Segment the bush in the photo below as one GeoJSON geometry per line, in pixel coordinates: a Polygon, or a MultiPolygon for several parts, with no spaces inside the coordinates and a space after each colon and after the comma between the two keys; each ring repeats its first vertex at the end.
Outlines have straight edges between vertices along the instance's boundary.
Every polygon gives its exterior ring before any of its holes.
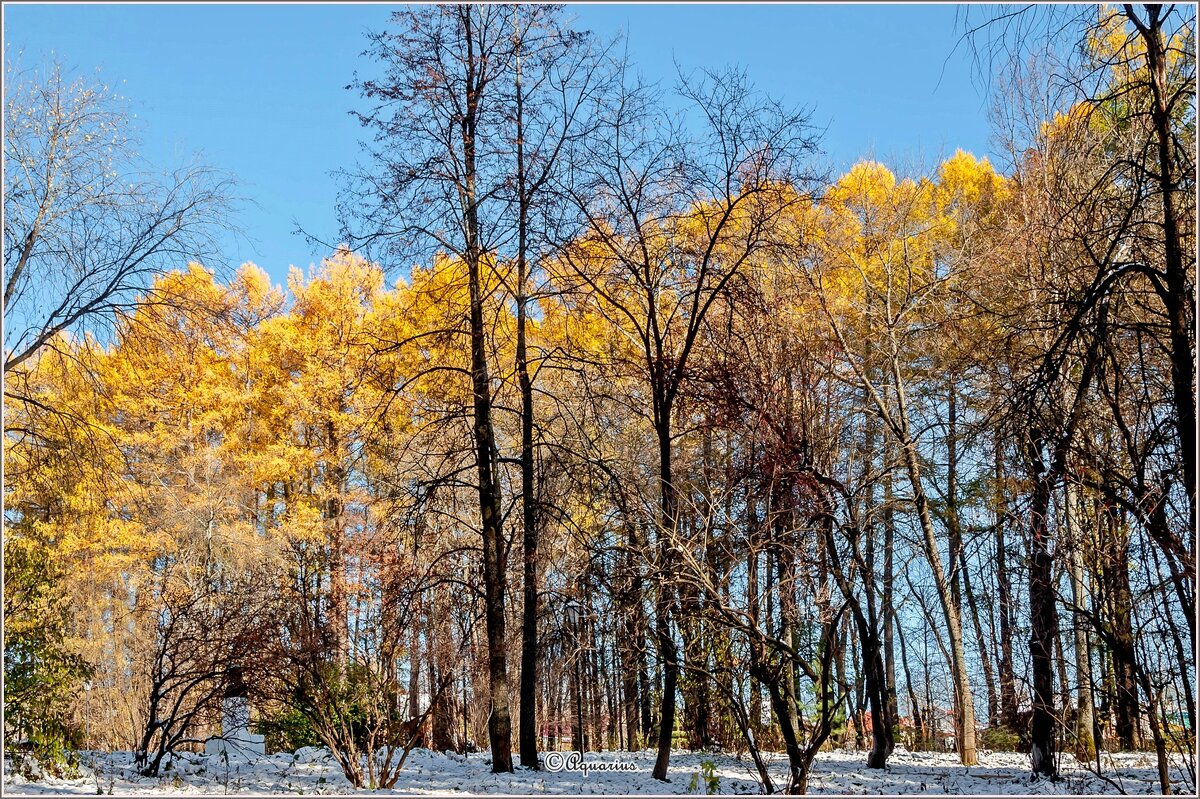
{"type": "Polygon", "coordinates": [[[693,775],[688,788],[689,793],[699,794],[702,786],[706,795],[720,794],[720,780],[716,773],[715,761],[709,759],[703,759],[700,764],[700,770],[693,775]]]}
{"type": "Polygon", "coordinates": [[[260,719],[255,726],[257,733],[265,736],[264,745],[268,753],[283,751],[294,752],[303,747],[312,747],[319,746],[320,742],[310,721],[302,712],[293,707],[288,707],[280,713],[260,719]]]}
{"type": "Polygon", "coordinates": [[[4,738],[7,748],[27,752],[50,774],[61,774],[64,767],[71,772],[76,764],[72,751],[82,745],[80,731],[71,721],[70,708],[81,683],[90,678],[92,670],[83,659],[67,650],[64,644],[69,618],[60,585],[62,570],[54,561],[49,550],[39,542],[10,534],[4,542],[4,579],[5,642],[4,649],[5,722],[4,738]]]}
{"type": "Polygon", "coordinates": [[[981,738],[983,747],[995,751],[1016,752],[1021,750],[1022,746],[1021,735],[1005,727],[991,727],[983,730],[981,738]]]}

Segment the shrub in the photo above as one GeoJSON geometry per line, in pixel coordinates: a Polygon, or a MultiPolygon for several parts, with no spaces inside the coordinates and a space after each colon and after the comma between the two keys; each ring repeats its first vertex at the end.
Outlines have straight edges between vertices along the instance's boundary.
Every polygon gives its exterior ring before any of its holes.
{"type": "Polygon", "coordinates": [[[4,667],[5,705],[5,743],[8,748],[26,751],[49,773],[60,774],[64,768],[73,772],[75,764],[73,751],[82,744],[80,732],[71,722],[70,706],[82,682],[90,678],[92,670],[83,659],[67,650],[64,643],[69,620],[68,609],[61,590],[62,567],[55,562],[49,549],[42,542],[9,533],[4,543],[4,601],[5,623],[4,667]]]}
{"type": "Polygon", "coordinates": [[[308,717],[295,707],[288,707],[280,712],[263,717],[255,725],[255,732],[265,736],[264,746],[267,752],[294,752],[303,747],[314,747],[322,745],[308,717]]]}
{"type": "Polygon", "coordinates": [[[981,738],[983,747],[994,751],[1013,752],[1020,751],[1022,743],[1019,734],[1005,727],[989,727],[982,732],[981,738]]]}
{"type": "Polygon", "coordinates": [[[701,785],[703,785],[705,794],[712,795],[720,792],[720,779],[715,772],[715,762],[709,758],[701,761],[699,771],[693,774],[688,790],[694,794],[699,793],[701,785]]]}

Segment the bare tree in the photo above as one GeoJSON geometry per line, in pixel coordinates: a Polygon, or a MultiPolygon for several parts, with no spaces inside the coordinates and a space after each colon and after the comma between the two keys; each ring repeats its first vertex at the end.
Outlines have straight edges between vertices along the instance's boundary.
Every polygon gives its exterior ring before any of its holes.
{"type": "Polygon", "coordinates": [[[158,175],[139,155],[128,104],[106,85],[84,77],[73,77],[57,62],[40,71],[21,71],[10,62],[6,67],[3,313],[6,320],[5,375],[30,359],[59,333],[81,331],[111,323],[113,313],[131,308],[137,294],[146,292],[155,274],[215,255],[213,233],[228,220],[230,179],[200,165],[158,175]]]}
{"type": "Polygon", "coordinates": [[[516,212],[515,282],[512,291],[516,307],[516,368],[520,397],[520,454],[523,543],[522,581],[523,585],[519,747],[522,766],[537,769],[536,699],[538,664],[538,569],[539,520],[534,450],[534,381],[538,370],[536,360],[530,356],[528,320],[538,294],[533,275],[545,258],[554,256],[553,241],[575,234],[580,218],[567,200],[563,187],[571,185],[574,155],[599,128],[599,118],[593,111],[605,89],[607,73],[603,51],[593,47],[590,37],[566,27],[560,6],[548,5],[512,5],[514,53],[512,113],[514,138],[512,196],[516,212]]]}
{"type": "Polygon", "coordinates": [[[156,776],[164,758],[183,744],[203,742],[195,736],[197,721],[214,710],[235,667],[261,673],[260,660],[266,628],[266,607],[258,587],[265,576],[261,573],[227,571],[205,556],[177,558],[157,576],[140,612],[148,618],[152,630],[151,645],[144,664],[148,687],[143,728],[134,755],[142,775],[156,776]]]}
{"type": "Polygon", "coordinates": [[[393,15],[394,30],[371,34],[369,54],[387,67],[381,80],[358,80],[352,85],[376,106],[356,116],[376,134],[376,146],[369,149],[373,167],[347,177],[350,184],[341,211],[350,243],[394,257],[414,250],[450,254],[465,264],[468,280],[472,428],[484,570],[491,704],[489,730],[494,772],[512,771],[510,693],[507,662],[506,599],[506,543],[502,529],[500,463],[494,423],[490,351],[484,308],[495,285],[496,256],[512,229],[501,213],[508,176],[507,143],[504,136],[509,108],[499,89],[514,59],[510,12],[501,6],[463,5],[413,8],[393,15]]]}
{"type": "MultiPolygon", "coordinates": [[[[1195,98],[1194,12],[1185,6],[1125,5],[1118,8],[1024,8],[990,16],[981,26],[966,25],[965,39],[988,64],[1007,58],[1003,91],[997,94],[997,117],[1007,138],[1019,192],[1018,257],[1028,260],[1029,289],[1020,324],[1033,350],[1019,387],[1019,450],[1025,455],[1030,476],[1030,587],[1034,697],[1032,743],[1034,772],[1052,776],[1056,770],[1052,647],[1058,636],[1051,539],[1055,531],[1047,519],[1056,487],[1064,481],[1067,505],[1081,474],[1109,500],[1131,510],[1172,569],[1172,584],[1194,645],[1194,574],[1188,541],[1146,509],[1186,503],[1189,530],[1195,524],[1194,284],[1195,230],[1180,219],[1194,216],[1195,164],[1191,101],[1195,98]],[[1094,441],[1088,426],[1110,415],[1129,461],[1113,453],[1114,440],[1094,441]],[[1128,422],[1126,402],[1141,393],[1150,423],[1128,422]],[[1161,420],[1169,420],[1176,439],[1163,435],[1161,420]]],[[[1134,744],[1138,707],[1137,653],[1123,630],[1113,640],[1118,735],[1125,747],[1134,744]]],[[[1111,622],[1126,627],[1129,603],[1121,600],[1111,622]]]]}
{"type": "MultiPolygon", "coordinates": [[[[328,747],[348,780],[357,788],[393,788],[413,747],[428,744],[429,723],[455,678],[453,670],[431,677],[427,699],[422,705],[419,686],[403,684],[398,666],[406,662],[410,675],[419,672],[420,654],[404,634],[417,626],[421,603],[445,586],[435,558],[428,563],[416,562],[409,554],[407,541],[386,537],[353,553],[379,576],[366,587],[360,587],[353,612],[359,621],[344,653],[331,653],[328,640],[330,631],[318,608],[307,598],[308,588],[298,579],[273,602],[272,619],[280,633],[264,646],[276,670],[265,680],[277,700],[296,709],[310,722],[319,740],[328,747]]],[[[303,555],[294,562],[295,578],[303,572],[303,555]]]]}
{"type": "Polygon", "coordinates": [[[765,250],[775,223],[801,200],[799,191],[809,181],[801,160],[816,150],[816,140],[805,111],[786,108],[755,92],[743,74],[731,71],[682,82],[678,98],[699,117],[699,133],[691,137],[670,121],[659,97],[641,87],[623,87],[605,113],[602,131],[582,163],[588,177],[573,193],[588,219],[588,233],[565,248],[563,258],[588,301],[631,341],[637,368],[648,388],[659,475],[658,544],[653,566],[659,576],[655,618],[655,636],[664,670],[655,779],[666,779],[674,723],[679,660],[671,624],[674,599],[668,578],[677,560],[671,546],[679,520],[677,486],[672,473],[675,407],[707,312],[748,263],[765,250]]]}

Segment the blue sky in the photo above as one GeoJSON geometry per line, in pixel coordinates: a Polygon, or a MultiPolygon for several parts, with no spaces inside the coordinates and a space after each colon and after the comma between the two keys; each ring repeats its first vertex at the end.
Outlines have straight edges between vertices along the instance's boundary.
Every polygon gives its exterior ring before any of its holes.
{"type": "MultiPolygon", "coordinates": [[[[51,51],[80,71],[96,70],[131,100],[142,125],[143,152],[157,167],[177,166],[198,154],[205,162],[235,174],[247,199],[237,218],[246,238],[228,241],[225,255],[231,264],[254,260],[281,283],[291,263],[305,268],[328,253],[292,233],[297,223],[324,237],[335,237],[333,170],[354,164],[361,128],[346,114],[358,99],[344,88],[354,73],[371,74],[373,63],[361,57],[367,31],[385,26],[393,4],[302,5],[36,5],[4,6],[4,53],[27,67],[43,63],[51,51]]],[[[934,161],[960,147],[982,156],[988,153],[987,103],[972,79],[972,66],[965,51],[952,52],[959,33],[954,5],[570,4],[579,26],[607,38],[624,29],[631,58],[649,80],[673,81],[676,61],[686,68],[739,64],[760,88],[791,102],[814,106],[814,120],[827,128],[822,145],[835,171],[869,155],[900,166],[934,161]]]]}

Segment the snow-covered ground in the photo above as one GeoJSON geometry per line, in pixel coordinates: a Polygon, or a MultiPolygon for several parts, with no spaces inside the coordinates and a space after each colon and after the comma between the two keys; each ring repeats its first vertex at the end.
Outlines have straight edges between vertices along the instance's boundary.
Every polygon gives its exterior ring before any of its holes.
{"type": "MultiPolygon", "coordinates": [[[[636,771],[529,771],[518,768],[514,774],[490,774],[487,754],[459,756],[414,749],[395,787],[385,794],[613,794],[705,793],[705,782],[698,773],[707,759],[713,762],[721,793],[759,793],[760,789],[752,761],[727,755],[678,752],[672,756],[668,784],[651,779],[654,752],[588,753],[584,764],[611,763],[635,764],[636,771]]],[[[81,778],[63,779],[45,776],[31,782],[12,772],[10,760],[5,759],[4,794],[150,794],[249,793],[326,794],[355,792],[326,749],[307,748],[294,754],[280,753],[250,762],[225,763],[219,756],[184,754],[165,766],[159,778],[138,777],[129,752],[84,752],[81,778]]],[[[1054,783],[1031,780],[1025,754],[981,752],[980,765],[968,768],[959,765],[955,754],[911,753],[898,748],[884,771],[866,769],[864,753],[835,751],[819,754],[809,785],[810,794],[1064,794],[1119,793],[1117,789],[1081,767],[1070,755],[1063,755],[1062,779],[1054,783]]],[[[1106,776],[1129,793],[1159,793],[1154,755],[1121,753],[1103,756],[1106,776]]],[[[786,758],[770,754],[771,770],[780,788],[785,784],[786,758]]]]}

